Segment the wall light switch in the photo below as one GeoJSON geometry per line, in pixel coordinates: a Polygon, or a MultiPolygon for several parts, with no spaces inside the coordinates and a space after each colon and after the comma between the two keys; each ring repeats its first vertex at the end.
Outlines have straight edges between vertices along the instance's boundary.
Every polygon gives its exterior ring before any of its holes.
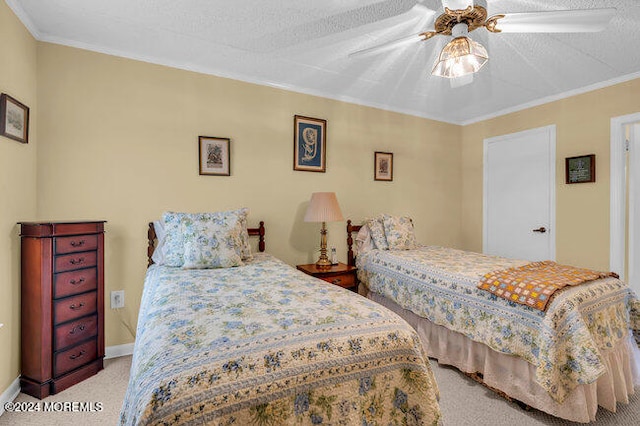
{"type": "Polygon", "coordinates": [[[123,308],[124,306],[124,290],[120,290],[116,291],[112,291],[111,294],[111,309],[116,309],[123,308]]]}

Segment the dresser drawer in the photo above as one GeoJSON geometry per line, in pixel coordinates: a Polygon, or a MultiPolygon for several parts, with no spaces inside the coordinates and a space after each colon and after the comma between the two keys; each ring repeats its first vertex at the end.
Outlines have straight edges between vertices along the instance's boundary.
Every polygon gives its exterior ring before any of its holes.
{"type": "Polygon", "coordinates": [[[63,351],[55,353],[54,358],[54,375],[59,376],[94,360],[97,355],[97,341],[94,339],[92,340],[63,351]]]}
{"type": "Polygon", "coordinates": [[[336,275],[335,276],[319,277],[323,280],[336,285],[347,288],[355,286],[356,284],[355,274],[351,273],[346,274],[336,275]]]}
{"type": "Polygon", "coordinates": [[[94,291],[92,292],[59,300],[54,302],[54,323],[57,324],[76,319],[96,312],[97,302],[97,293],[94,291]]]}
{"type": "Polygon", "coordinates": [[[55,258],[55,272],[61,272],[96,266],[97,262],[97,251],[87,251],[89,252],[84,252],[65,255],[57,256],[55,258]]]}
{"type": "Polygon", "coordinates": [[[55,240],[55,254],[63,254],[70,253],[93,250],[97,249],[98,245],[98,235],[78,235],[80,236],[62,237],[57,237],[55,240]]]}
{"type": "Polygon", "coordinates": [[[91,268],[55,274],[54,279],[54,286],[53,297],[56,299],[65,297],[89,291],[97,288],[97,268],[91,268]]]}
{"type": "Polygon", "coordinates": [[[89,338],[97,335],[97,315],[94,315],[82,318],[56,327],[55,329],[54,350],[56,351],[76,344],[89,338]]]}

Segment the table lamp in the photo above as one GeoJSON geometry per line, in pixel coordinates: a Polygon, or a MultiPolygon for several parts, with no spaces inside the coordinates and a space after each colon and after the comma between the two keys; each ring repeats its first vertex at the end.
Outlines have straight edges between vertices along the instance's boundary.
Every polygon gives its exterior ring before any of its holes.
{"type": "Polygon", "coordinates": [[[316,264],[317,267],[331,267],[331,262],[327,256],[326,222],[337,221],[343,221],[344,219],[337,200],[335,193],[331,192],[317,192],[312,194],[304,219],[305,222],[322,222],[321,235],[321,241],[320,256],[316,264]]]}

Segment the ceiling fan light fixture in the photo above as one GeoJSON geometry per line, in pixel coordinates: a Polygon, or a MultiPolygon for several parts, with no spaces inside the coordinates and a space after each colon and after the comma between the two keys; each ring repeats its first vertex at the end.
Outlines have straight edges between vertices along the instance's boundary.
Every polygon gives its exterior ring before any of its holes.
{"type": "Polygon", "coordinates": [[[450,78],[454,78],[477,72],[488,60],[488,54],[485,48],[479,43],[466,36],[461,36],[455,38],[444,47],[439,56],[439,58],[432,71],[432,75],[450,78]]]}

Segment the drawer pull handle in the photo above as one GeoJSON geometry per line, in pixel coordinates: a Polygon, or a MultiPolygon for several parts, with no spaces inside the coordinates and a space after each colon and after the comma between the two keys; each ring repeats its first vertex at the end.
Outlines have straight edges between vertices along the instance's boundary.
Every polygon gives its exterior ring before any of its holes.
{"type": "Polygon", "coordinates": [[[84,263],[85,259],[83,256],[82,258],[74,259],[70,259],[69,262],[73,265],[84,263]]]}
{"type": "Polygon", "coordinates": [[[69,359],[74,360],[83,356],[86,352],[85,350],[81,350],[78,354],[74,355],[70,355],[69,358],[69,359]]]}
{"type": "Polygon", "coordinates": [[[338,279],[335,279],[330,283],[335,284],[336,284],[336,285],[341,283],[341,279],[340,278],[336,278],[338,279]]]}
{"type": "Polygon", "coordinates": [[[80,240],[78,241],[71,241],[71,243],[70,243],[72,247],[80,247],[84,245],[85,244],[85,240],[80,240]]]}
{"type": "Polygon", "coordinates": [[[78,305],[72,304],[69,308],[73,310],[77,310],[81,309],[86,305],[84,304],[86,303],[82,302],[78,305]]]}
{"type": "Polygon", "coordinates": [[[78,280],[73,279],[68,282],[72,285],[78,285],[84,282],[86,278],[82,277],[78,280]]]}
{"type": "Polygon", "coordinates": [[[81,324],[76,326],[68,333],[71,335],[84,331],[86,327],[85,326],[84,324],[81,324]]]}

